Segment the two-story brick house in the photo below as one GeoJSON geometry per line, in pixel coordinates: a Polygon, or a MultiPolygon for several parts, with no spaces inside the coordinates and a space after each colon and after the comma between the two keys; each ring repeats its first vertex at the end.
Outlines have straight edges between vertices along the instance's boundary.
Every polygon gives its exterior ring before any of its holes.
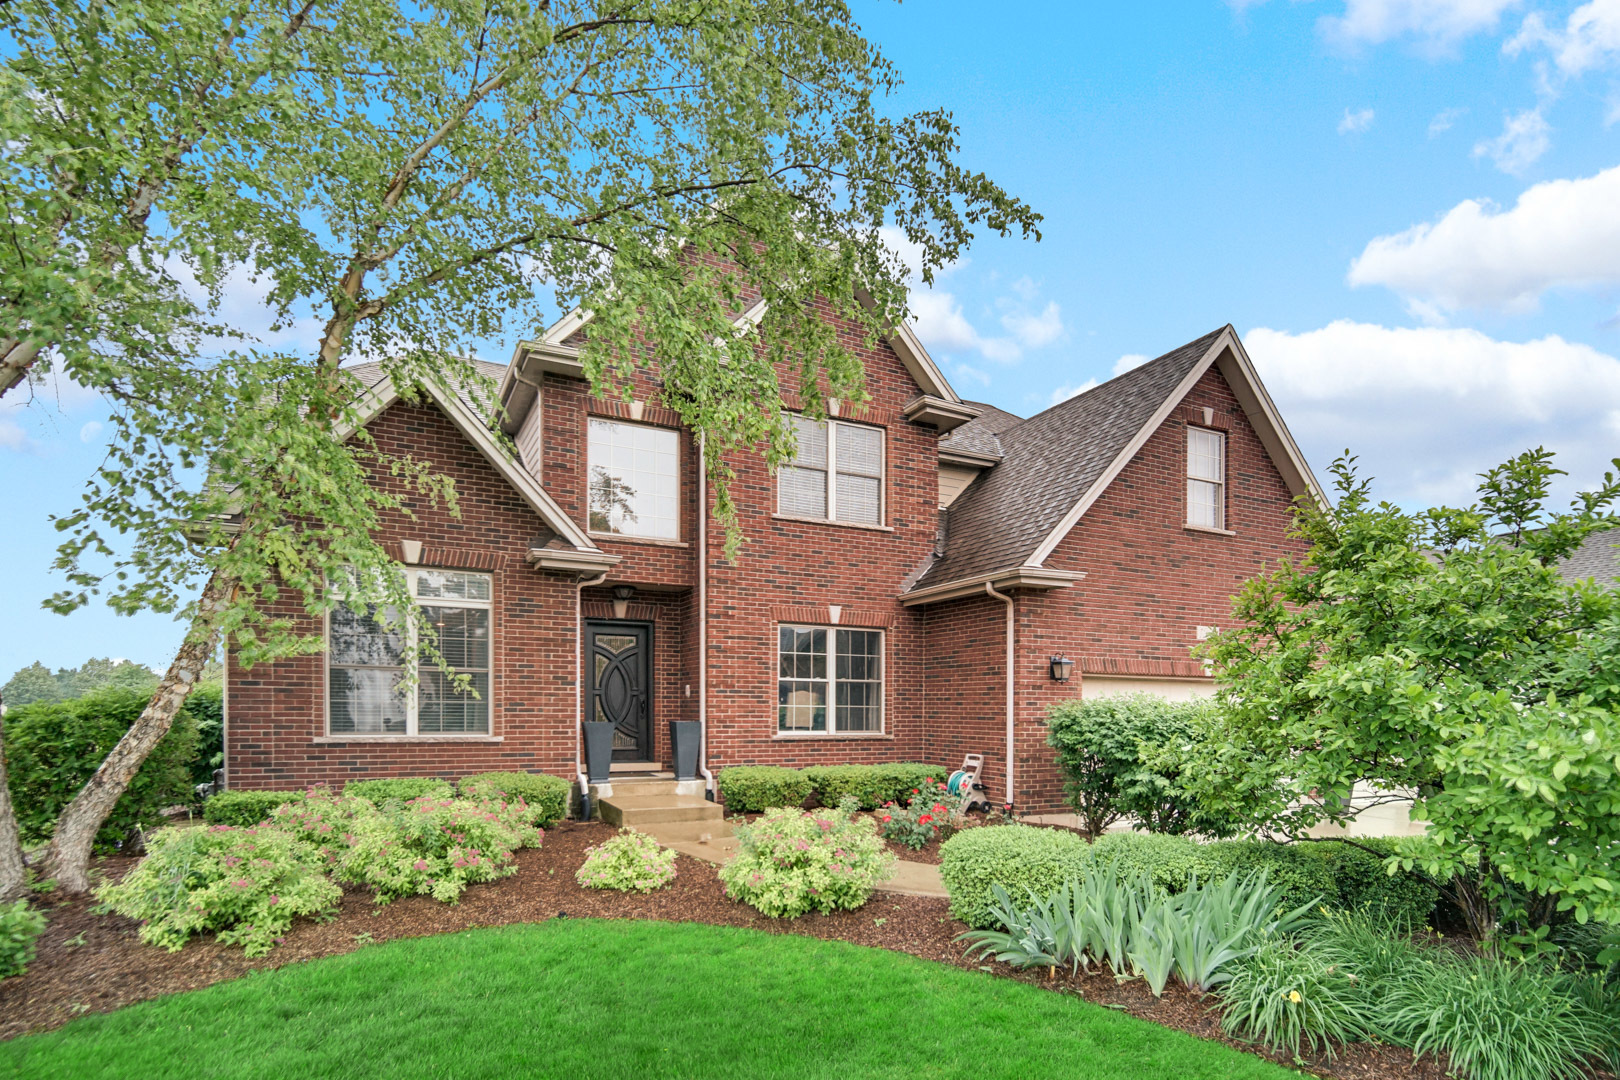
{"type": "Polygon", "coordinates": [[[798,460],[773,475],[756,455],[737,455],[733,491],[746,541],[735,561],[725,559],[694,439],[657,400],[656,373],[639,372],[630,404],[591,396],[577,355],[589,318],[575,312],[486,372],[499,383],[507,453],[475,397],[429,389],[425,402],[407,403],[372,367],[355,370],[373,385],[362,413],[379,448],[430,460],[460,491],[460,518],[426,506],[383,527],[453,664],[471,676],[479,696],[453,694],[430,672],[413,691],[395,692],[397,647],[356,615],[329,619],[327,653],[245,669],[227,664],[226,783],[235,788],[283,788],[366,777],[527,770],[574,778],[581,774],[580,720],[615,721],[614,761],[628,767],[670,761],[666,720],[702,722],[704,778],[726,766],[926,760],[953,767],[965,752],[983,753],[996,799],[1029,813],[1059,808],[1063,797],[1040,718],[1059,698],[1137,688],[1175,695],[1209,692],[1210,680],[1188,651],[1205,629],[1228,620],[1231,593],[1265,564],[1298,548],[1286,534],[1291,499],[1318,489],[1231,327],[1224,327],[1027,420],[960,399],[909,329],[872,348],[849,326],[845,342],[863,357],[871,400],[857,408],[831,401],[826,423],[798,420],[798,460]],[[1075,663],[1067,682],[1054,679],[1055,656],[1075,663]]]}

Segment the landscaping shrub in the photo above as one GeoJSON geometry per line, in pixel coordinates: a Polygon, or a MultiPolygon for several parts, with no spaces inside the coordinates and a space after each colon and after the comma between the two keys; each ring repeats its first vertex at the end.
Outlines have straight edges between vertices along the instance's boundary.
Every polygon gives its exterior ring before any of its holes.
{"type": "Polygon", "coordinates": [[[193,785],[212,783],[214,771],[223,767],[224,702],[222,681],[207,681],[198,684],[187,698],[185,708],[196,718],[199,741],[197,752],[191,763],[191,778],[193,785]]]}
{"type": "Polygon", "coordinates": [[[455,903],[468,884],[489,881],[516,872],[514,850],[527,842],[539,843],[536,838],[502,820],[500,816],[469,801],[424,796],[404,803],[390,800],[373,812],[356,817],[350,824],[352,840],[339,856],[338,876],[343,880],[372,887],[377,904],[410,894],[430,895],[442,902],[455,903]]]}
{"type": "MultiPolygon", "coordinates": [[[[1420,930],[1431,923],[1440,891],[1415,873],[1404,871],[1391,875],[1385,868],[1384,859],[1396,852],[1397,841],[1387,838],[1357,837],[1354,845],[1336,842],[1318,842],[1301,846],[1317,856],[1328,866],[1336,886],[1338,907],[1348,911],[1362,911],[1389,917],[1412,931],[1420,930]]],[[[1400,846],[1409,849],[1422,843],[1409,837],[1400,846]]]]}
{"type": "Polygon", "coordinates": [[[626,828],[605,842],[588,848],[584,862],[576,873],[576,880],[581,886],[647,893],[668,886],[677,876],[675,851],[664,848],[649,835],[626,828]]]}
{"type": "Polygon", "coordinates": [[[1390,1042],[1410,1047],[1416,1055],[1445,1053],[1454,1071],[1476,1080],[1569,1080],[1587,1075],[1582,1062],[1611,1048],[1613,1036],[1605,1027],[1605,1018],[1588,1007],[1579,987],[1580,978],[1542,961],[1514,961],[1489,956],[1438,954],[1407,977],[1379,986],[1369,981],[1364,985],[1375,997],[1374,1012],[1379,1034],[1390,1042]]]}
{"type": "Polygon", "coordinates": [[[1083,877],[1091,859],[1091,845],[1074,832],[1021,825],[1004,825],[969,829],[959,833],[941,846],[941,875],[950,898],[951,914],[971,927],[985,929],[995,927],[993,886],[999,885],[1021,903],[1030,891],[1039,896],[1049,896],[1068,880],[1083,877]]]}
{"type": "Polygon", "coordinates": [[[334,795],[326,789],[312,789],[301,798],[283,803],[271,810],[267,819],[269,825],[280,831],[288,833],[318,849],[328,864],[334,866],[338,863],[342,852],[348,845],[356,819],[376,811],[370,800],[348,795],[334,795]]]}
{"type": "Polygon", "coordinates": [[[0,979],[23,974],[34,957],[37,939],[46,926],[46,919],[43,913],[33,910],[24,899],[11,904],[0,904],[0,979]]]}
{"type": "Polygon", "coordinates": [[[820,802],[825,806],[836,807],[847,797],[855,797],[861,809],[872,810],[890,802],[903,806],[915,790],[927,782],[942,783],[948,775],[944,768],[920,763],[903,762],[873,765],[815,766],[803,770],[820,802]]]}
{"type": "Polygon", "coordinates": [[[776,807],[800,807],[812,792],[812,783],[802,771],[776,766],[738,766],[720,770],[717,780],[719,791],[727,809],[736,812],[754,812],[776,807]]]}
{"type": "Polygon", "coordinates": [[[881,834],[884,838],[913,850],[919,850],[941,835],[947,838],[959,828],[961,815],[954,808],[955,800],[951,799],[943,782],[926,779],[908,795],[903,808],[891,802],[881,807],[877,815],[881,834]]]}
{"type": "Polygon", "coordinates": [[[1181,836],[1128,832],[1106,834],[1092,844],[1094,859],[1098,865],[1113,864],[1121,877],[1132,878],[1146,873],[1158,888],[1172,893],[1185,889],[1194,874],[1201,880],[1208,880],[1222,873],[1226,868],[1213,849],[1215,845],[1205,845],[1181,836]]]}
{"type": "MultiPolygon", "coordinates": [[[[10,792],[24,843],[35,843],[49,839],[58,817],[145,708],[150,696],[143,690],[114,687],[61,702],[28,704],[11,709],[6,716],[6,758],[10,792]]],[[[162,809],[193,801],[191,765],[198,748],[196,717],[185,707],[176,717],[168,733],[150,753],[96,835],[95,852],[113,853],[135,827],[154,828],[162,823],[162,809]]]]}
{"type": "Polygon", "coordinates": [[[567,816],[571,790],[571,782],[551,775],[510,772],[494,772],[463,777],[457,787],[462,797],[476,799],[498,798],[503,795],[509,799],[520,799],[527,805],[529,823],[542,829],[549,828],[567,816]]]}
{"type": "Polygon", "coordinates": [[[856,818],[852,799],[837,809],[810,812],[788,807],[769,809],[755,824],[736,826],[740,851],[718,873],[729,897],[751,905],[766,916],[794,918],[813,910],[824,914],[861,907],[895,863],[883,848],[871,818],[856,818]]]}
{"type": "Polygon", "coordinates": [[[343,794],[367,799],[379,805],[387,800],[394,799],[405,801],[430,796],[440,799],[449,798],[453,795],[452,785],[448,781],[431,777],[405,777],[401,778],[383,778],[349,782],[343,789],[343,794]]]}
{"type": "Polygon", "coordinates": [[[306,793],[299,791],[247,791],[227,790],[209,798],[203,802],[203,819],[211,825],[226,825],[243,828],[258,824],[269,819],[271,813],[276,807],[303,799],[306,793]]]}
{"type": "Polygon", "coordinates": [[[1339,890],[1333,866],[1320,849],[1330,845],[1308,844],[1282,844],[1264,840],[1235,840],[1209,844],[1199,852],[1223,872],[1250,873],[1265,870],[1271,882],[1281,889],[1283,903],[1290,907],[1305,905],[1336,906],[1339,902],[1339,890]]]}
{"type": "Polygon", "coordinates": [[[1335,1044],[1359,1040],[1373,1032],[1370,1010],[1358,975],[1283,937],[1266,941],[1238,966],[1220,993],[1223,1009],[1221,1024],[1226,1032],[1299,1056],[1302,1045],[1324,1049],[1331,1059],[1335,1044]]]}
{"type": "Polygon", "coordinates": [[[147,839],[147,855],[119,882],[102,886],[96,896],[119,914],[142,920],[141,940],[176,952],[194,934],[213,931],[222,944],[240,944],[248,957],[267,954],[297,916],[315,916],[331,911],[341,899],[342,890],[324,875],[325,861],[318,850],[293,835],[270,828],[216,826],[161,829],[147,839]]]}

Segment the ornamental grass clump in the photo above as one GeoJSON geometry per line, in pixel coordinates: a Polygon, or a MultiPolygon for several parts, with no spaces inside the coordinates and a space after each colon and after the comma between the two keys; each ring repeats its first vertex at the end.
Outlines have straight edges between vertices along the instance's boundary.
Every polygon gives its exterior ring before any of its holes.
{"type": "Polygon", "coordinates": [[[576,881],[584,887],[648,893],[667,886],[677,877],[676,852],[663,848],[652,836],[625,827],[614,837],[600,844],[588,848],[584,862],[576,873],[576,881]]]}
{"type": "Polygon", "coordinates": [[[858,804],[848,799],[838,809],[807,812],[786,807],[769,810],[753,824],[736,826],[740,852],[718,873],[729,897],[751,905],[767,916],[794,918],[814,910],[823,914],[862,907],[878,883],[891,872],[894,862],[877,836],[875,821],[854,816],[858,804]]]}
{"type": "Polygon", "coordinates": [[[919,850],[937,838],[948,839],[960,826],[960,814],[953,809],[946,785],[935,780],[926,780],[911,790],[904,809],[893,802],[885,804],[877,813],[881,833],[884,838],[912,850],[919,850]]]}
{"type": "Polygon", "coordinates": [[[289,833],[266,827],[219,826],[162,829],[146,837],[146,856],[118,882],[100,887],[96,897],[117,913],[143,921],[141,940],[176,952],[196,933],[215,932],[220,943],[241,945],[249,958],[264,955],[283,937],[296,917],[326,915],[338,905],[343,891],[325,876],[325,860],[318,849],[289,833]]]}
{"type": "Polygon", "coordinates": [[[373,888],[377,904],[405,895],[429,895],[442,902],[455,903],[468,884],[490,881],[516,872],[514,850],[528,842],[538,844],[537,830],[517,829],[499,815],[470,801],[425,796],[403,803],[389,802],[372,813],[355,818],[336,871],[341,879],[373,888]]]}

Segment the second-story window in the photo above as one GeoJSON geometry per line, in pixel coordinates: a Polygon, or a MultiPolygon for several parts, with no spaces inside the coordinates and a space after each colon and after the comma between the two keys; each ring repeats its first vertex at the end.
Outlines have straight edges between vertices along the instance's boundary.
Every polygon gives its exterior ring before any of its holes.
{"type": "Polygon", "coordinates": [[[667,429],[594,418],[589,421],[588,460],[588,525],[591,532],[644,538],[677,540],[679,536],[679,453],[677,432],[667,429]]]}
{"type": "Polygon", "coordinates": [[[778,471],[778,512],[784,515],[872,525],[883,523],[884,434],[881,429],[837,421],[814,421],[796,414],[790,416],[798,440],[795,460],[778,471]]]}
{"type": "Polygon", "coordinates": [[[1225,438],[1222,433],[1206,429],[1189,427],[1188,431],[1187,506],[1187,521],[1189,525],[1211,529],[1224,529],[1225,438]]]}

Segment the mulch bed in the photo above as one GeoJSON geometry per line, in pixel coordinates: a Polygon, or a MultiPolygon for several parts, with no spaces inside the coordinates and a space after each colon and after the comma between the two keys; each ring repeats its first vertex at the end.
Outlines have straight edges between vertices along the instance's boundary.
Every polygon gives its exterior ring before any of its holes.
{"type": "MultiPolygon", "coordinates": [[[[196,940],[175,954],[139,943],[135,920],[93,913],[94,900],[38,898],[50,920],[28,974],[0,982],[0,1038],[56,1027],[83,1013],[107,1011],[164,994],[207,986],[252,971],[343,953],[374,943],[478,927],[562,917],[589,917],[699,922],[810,936],[886,948],[969,969],[981,969],[1122,1010],[1151,1021],[1253,1052],[1260,1051],[1222,1036],[1211,999],[1199,999],[1174,985],[1155,1000],[1139,979],[1121,984],[1105,974],[1043,976],[1018,972],[1000,964],[968,961],[955,937],[964,930],[942,899],[879,893],[861,910],[828,916],[811,915],[793,921],[769,919],[725,897],[713,865],[681,855],[677,880],[668,888],[648,896],[582,889],[573,878],[587,847],[610,837],[615,830],[600,823],[566,823],[548,832],[543,848],[519,852],[517,875],[468,889],[459,905],[444,905],[425,897],[406,898],[378,908],[363,890],[346,891],[338,917],[329,923],[299,922],[270,956],[248,961],[239,949],[196,940]]],[[[1444,1069],[1432,1060],[1415,1062],[1407,1050],[1356,1044],[1342,1049],[1335,1062],[1313,1054],[1300,1065],[1316,1075],[1347,1080],[1443,1080],[1444,1069]]],[[[135,860],[114,857],[98,864],[108,878],[119,878],[135,860]]],[[[1283,1055],[1269,1055],[1283,1064],[1294,1064],[1283,1055]]]]}

